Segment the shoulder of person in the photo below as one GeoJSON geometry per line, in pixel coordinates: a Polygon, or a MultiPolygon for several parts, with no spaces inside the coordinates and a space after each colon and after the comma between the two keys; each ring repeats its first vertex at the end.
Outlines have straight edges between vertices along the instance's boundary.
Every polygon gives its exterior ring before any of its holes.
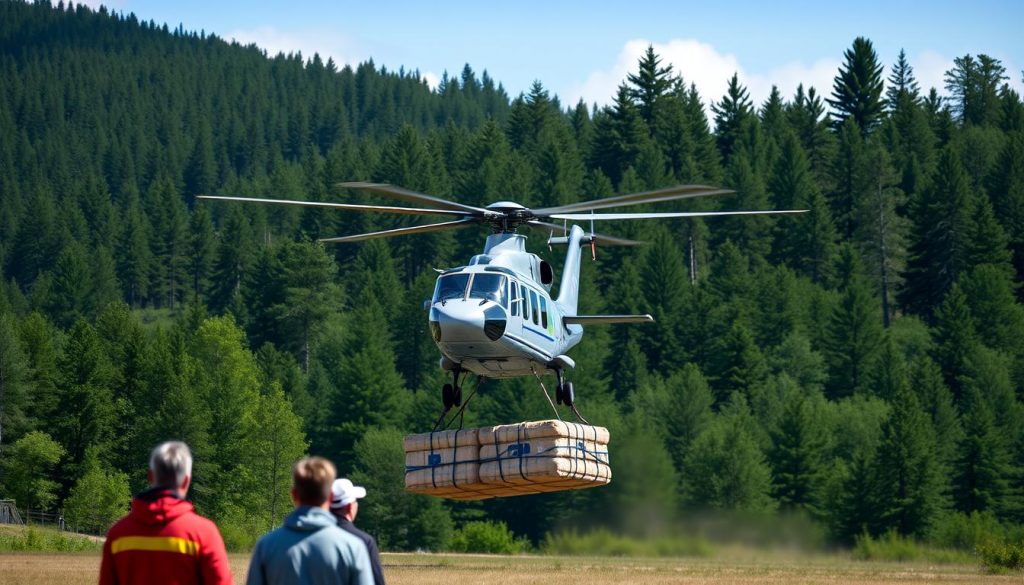
{"type": "Polygon", "coordinates": [[[219,529],[213,521],[193,511],[190,514],[190,520],[194,526],[204,531],[216,532],[219,536],[219,529]]]}
{"type": "Polygon", "coordinates": [[[349,547],[361,547],[365,545],[359,537],[339,527],[335,526],[328,529],[332,531],[331,534],[339,541],[349,547]]]}
{"type": "Polygon", "coordinates": [[[109,540],[113,537],[116,537],[128,529],[132,522],[131,514],[122,517],[110,527],[110,528],[107,532],[107,540],[109,540]]]}

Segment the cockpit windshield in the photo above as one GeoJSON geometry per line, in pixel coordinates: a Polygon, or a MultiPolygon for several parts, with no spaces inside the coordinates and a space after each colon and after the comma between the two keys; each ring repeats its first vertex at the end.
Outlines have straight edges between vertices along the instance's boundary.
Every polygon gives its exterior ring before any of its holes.
{"type": "Polygon", "coordinates": [[[506,291],[506,277],[498,275],[477,273],[474,277],[469,295],[469,298],[490,300],[507,308],[506,291]]]}
{"type": "Polygon", "coordinates": [[[457,299],[462,299],[465,295],[470,276],[470,274],[460,273],[440,277],[437,282],[434,293],[433,302],[443,301],[457,299]]]}

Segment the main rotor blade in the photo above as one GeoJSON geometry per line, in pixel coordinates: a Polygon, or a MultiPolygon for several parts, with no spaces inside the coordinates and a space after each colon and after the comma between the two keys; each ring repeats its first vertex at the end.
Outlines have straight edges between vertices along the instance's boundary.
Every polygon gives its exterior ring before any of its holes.
{"type": "Polygon", "coordinates": [[[479,220],[474,218],[454,221],[423,225],[354,235],[330,238],[323,238],[319,240],[320,242],[331,243],[337,243],[354,242],[372,239],[434,232],[452,229],[458,229],[479,223],[479,220]]]}
{"type": "Polygon", "coordinates": [[[733,193],[735,191],[700,185],[678,185],[676,186],[650,191],[615,196],[597,200],[569,204],[562,206],[532,210],[536,217],[549,217],[555,214],[578,212],[641,204],[718,195],[733,193]]]}
{"type": "Polygon", "coordinates": [[[400,200],[420,204],[431,205],[438,208],[465,212],[475,215],[482,215],[488,213],[485,209],[477,207],[466,205],[434,196],[416,192],[388,184],[364,182],[344,182],[336,184],[337,186],[350,189],[356,189],[368,191],[388,196],[400,200]]]}
{"type": "MultiPolygon", "coordinates": [[[[607,245],[636,246],[644,244],[644,242],[594,233],[590,234],[595,238],[597,242],[607,245]]],[[[539,229],[565,231],[565,227],[560,225],[536,220],[530,220],[526,225],[539,229]]]]}
{"type": "Polygon", "coordinates": [[[351,204],[274,199],[218,196],[197,195],[196,199],[236,201],[273,204],[342,209],[356,211],[381,212],[408,215],[433,215],[465,217],[475,216],[476,214],[462,211],[384,206],[351,204]]]}
{"type": "Polygon", "coordinates": [[[755,210],[751,211],[694,212],[634,213],[599,213],[595,214],[581,213],[556,214],[548,216],[549,218],[575,221],[598,220],[622,220],[697,217],[729,216],[736,215],[772,215],[804,213],[809,210],[755,210]]]}

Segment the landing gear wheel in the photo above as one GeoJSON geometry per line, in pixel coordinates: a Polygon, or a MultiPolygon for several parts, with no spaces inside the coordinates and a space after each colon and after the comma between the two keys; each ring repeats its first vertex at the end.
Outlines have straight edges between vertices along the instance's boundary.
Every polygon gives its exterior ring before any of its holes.
{"type": "Polygon", "coordinates": [[[453,390],[452,395],[453,400],[452,401],[454,406],[462,406],[462,386],[455,386],[453,390]]]}
{"type": "Polygon", "coordinates": [[[452,384],[445,384],[442,388],[442,400],[445,411],[449,410],[455,403],[455,393],[452,384]]]}
{"type": "Polygon", "coordinates": [[[561,389],[561,399],[564,404],[570,407],[574,405],[575,398],[574,391],[574,387],[572,382],[566,382],[561,389]]]}
{"type": "Polygon", "coordinates": [[[555,387],[556,403],[560,405],[561,404],[563,403],[562,396],[563,394],[562,385],[560,384],[555,387]]]}

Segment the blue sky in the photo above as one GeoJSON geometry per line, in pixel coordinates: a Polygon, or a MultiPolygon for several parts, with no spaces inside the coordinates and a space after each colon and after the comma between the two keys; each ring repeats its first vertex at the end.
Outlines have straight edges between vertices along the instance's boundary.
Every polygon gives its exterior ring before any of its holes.
{"type": "Polygon", "coordinates": [[[736,71],[756,101],[764,100],[774,83],[789,98],[800,81],[826,95],[846,50],[856,36],[870,37],[886,70],[903,47],[923,87],[942,87],[942,76],[957,55],[986,53],[1004,61],[1012,86],[1024,93],[1021,70],[1024,66],[1024,1],[927,2],[869,1],[854,3],[804,2],[773,3],[739,0],[731,2],[605,1],[578,2],[538,1],[492,2],[282,1],[115,0],[103,3],[117,11],[134,12],[139,18],[207,32],[261,46],[271,53],[301,50],[306,57],[315,52],[352,65],[370,58],[390,69],[418,70],[434,84],[444,71],[457,75],[467,61],[478,73],[485,69],[514,96],[538,80],[565,102],[606,103],[649,44],[688,81],[696,83],[705,101],[720,99],[728,78],[736,71]]]}

